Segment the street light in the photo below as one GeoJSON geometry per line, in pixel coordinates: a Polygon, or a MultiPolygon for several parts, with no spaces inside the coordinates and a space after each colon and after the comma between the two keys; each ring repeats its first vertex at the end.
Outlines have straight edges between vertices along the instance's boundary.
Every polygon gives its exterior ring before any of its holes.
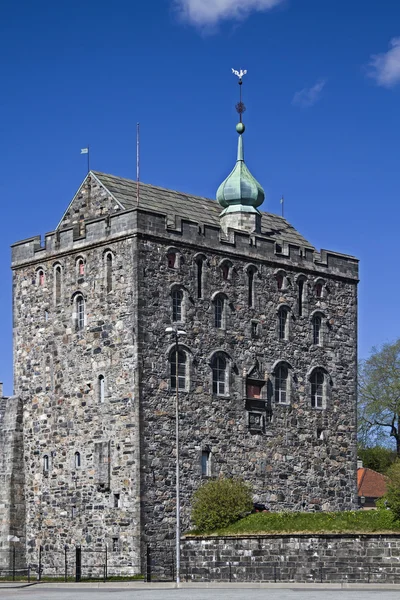
{"type": "Polygon", "coordinates": [[[175,435],[176,439],[176,583],[180,584],[180,482],[179,459],[179,337],[187,335],[186,331],[173,328],[174,327],[166,327],[165,333],[173,336],[175,343],[175,365],[176,369],[175,373],[176,401],[175,403],[176,423],[175,435]]]}

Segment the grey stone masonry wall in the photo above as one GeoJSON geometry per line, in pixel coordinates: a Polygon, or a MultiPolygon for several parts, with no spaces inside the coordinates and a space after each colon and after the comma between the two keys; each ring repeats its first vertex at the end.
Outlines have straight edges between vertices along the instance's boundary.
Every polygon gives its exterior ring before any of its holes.
{"type": "Polygon", "coordinates": [[[246,581],[250,582],[269,581],[300,582],[343,582],[400,583],[400,534],[376,535],[338,535],[289,535],[212,538],[187,538],[182,541],[182,578],[191,581],[246,581]]]}
{"type": "Polygon", "coordinates": [[[56,231],[17,243],[12,247],[15,391],[23,403],[23,442],[26,501],[26,536],[28,555],[37,556],[38,546],[43,544],[47,555],[77,543],[90,550],[109,548],[109,564],[127,572],[140,570],[144,544],[169,545],[175,533],[175,393],[171,384],[172,340],[164,332],[171,325],[187,331],[179,346],[186,364],[179,391],[181,444],[179,456],[183,528],[190,526],[190,496],[208,477],[241,476],[252,485],[255,500],[267,503],[272,510],[348,510],[356,507],[356,394],[358,261],[353,257],[272,239],[270,234],[220,229],[184,218],[141,208],[122,210],[105,188],[88,179],[77,194],[56,231]],[[216,357],[224,358],[226,367],[222,386],[215,391],[211,369],[216,357]],[[311,406],[311,376],[317,368],[321,374],[321,406],[311,406]],[[277,402],[277,368],[284,365],[287,370],[286,402],[277,402]],[[182,314],[173,321],[172,298],[175,289],[182,295],[182,314]],[[287,310],[284,340],[278,336],[278,309],[287,310]],[[321,318],[319,343],[313,341],[312,319],[317,313],[321,318]],[[223,299],[220,327],[215,324],[216,299],[223,299]],[[111,255],[111,276],[106,275],[111,255]],[[201,461],[207,456],[206,473],[201,461]]]}
{"type": "Polygon", "coordinates": [[[0,398],[0,568],[10,568],[10,550],[15,547],[19,561],[22,557],[21,551],[25,546],[25,501],[22,422],[22,402],[17,396],[0,398]]]}

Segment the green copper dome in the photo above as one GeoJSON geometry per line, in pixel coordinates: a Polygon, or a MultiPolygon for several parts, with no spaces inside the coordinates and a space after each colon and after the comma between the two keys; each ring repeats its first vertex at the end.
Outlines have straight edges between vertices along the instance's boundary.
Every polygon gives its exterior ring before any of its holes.
{"type": "Polygon", "coordinates": [[[265,198],[265,193],[262,187],[249,171],[244,161],[243,141],[242,136],[245,129],[243,124],[239,123],[236,128],[239,134],[237,161],[231,173],[219,187],[217,191],[217,200],[221,206],[225,209],[222,214],[239,211],[248,212],[259,212],[254,210],[261,205],[265,198]]]}

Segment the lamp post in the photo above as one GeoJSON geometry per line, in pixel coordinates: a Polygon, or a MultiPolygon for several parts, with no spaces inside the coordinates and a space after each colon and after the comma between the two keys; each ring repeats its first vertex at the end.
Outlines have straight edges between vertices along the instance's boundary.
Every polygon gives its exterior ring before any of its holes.
{"type": "Polygon", "coordinates": [[[179,337],[186,335],[186,332],[172,327],[167,327],[165,333],[173,336],[175,344],[175,377],[176,399],[175,406],[176,426],[175,430],[176,450],[176,583],[180,584],[180,481],[179,458],[179,337]]]}

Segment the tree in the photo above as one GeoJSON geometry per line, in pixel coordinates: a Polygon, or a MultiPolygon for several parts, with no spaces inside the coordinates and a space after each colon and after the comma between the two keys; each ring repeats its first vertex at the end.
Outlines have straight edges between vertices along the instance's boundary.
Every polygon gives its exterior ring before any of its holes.
{"type": "Polygon", "coordinates": [[[400,460],[398,460],[389,468],[388,473],[389,480],[386,493],[384,497],[389,507],[392,511],[396,519],[399,520],[400,518],[400,460]]]}
{"type": "Polygon", "coordinates": [[[362,461],[364,467],[372,469],[380,473],[385,474],[389,468],[396,460],[396,452],[392,449],[380,446],[376,446],[372,447],[359,447],[358,452],[358,456],[362,461]]]}
{"type": "Polygon", "coordinates": [[[236,479],[223,478],[209,481],[201,486],[193,495],[193,499],[192,520],[197,530],[202,531],[210,531],[226,527],[231,524],[250,513],[253,507],[252,496],[250,488],[242,479],[236,479]]]}
{"type": "Polygon", "coordinates": [[[388,434],[394,439],[397,457],[400,457],[400,339],[391,344],[387,343],[380,348],[373,348],[370,357],[360,363],[359,374],[359,434],[362,442],[368,438],[377,441],[383,441],[384,446],[388,444],[388,434]]]}

